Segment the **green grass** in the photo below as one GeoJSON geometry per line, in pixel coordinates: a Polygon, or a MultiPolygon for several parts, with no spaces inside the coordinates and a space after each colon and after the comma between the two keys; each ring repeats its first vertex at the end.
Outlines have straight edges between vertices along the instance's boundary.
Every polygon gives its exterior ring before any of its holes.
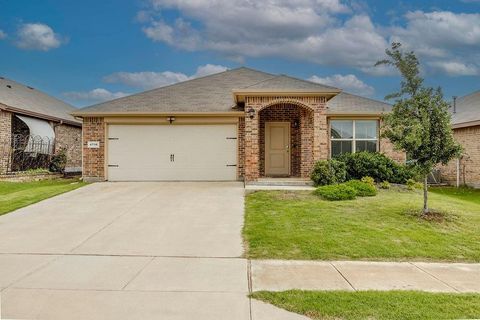
{"type": "Polygon", "coordinates": [[[429,193],[431,208],[445,212],[443,221],[426,221],[416,214],[421,207],[423,198],[420,190],[410,191],[393,188],[388,190],[380,190],[377,196],[345,201],[332,202],[323,200],[309,192],[281,191],[263,191],[248,195],[246,199],[246,216],[244,231],[248,257],[256,259],[264,258],[269,259],[381,260],[419,260],[480,262],[480,190],[446,188],[436,189],[429,193]]]}
{"type": "Polygon", "coordinates": [[[57,179],[55,180],[49,180],[30,182],[0,182],[0,215],[10,212],[17,209],[40,201],[68,191],[73,190],[85,185],[85,183],[75,179],[57,179]]]}
{"type": "Polygon", "coordinates": [[[411,291],[360,291],[356,292],[334,291],[304,291],[294,290],[282,292],[255,292],[251,296],[256,299],[264,301],[293,312],[305,315],[313,319],[327,319],[358,320],[362,319],[379,320],[383,319],[394,320],[421,320],[462,319],[480,319],[480,294],[459,294],[431,293],[411,291]]]}

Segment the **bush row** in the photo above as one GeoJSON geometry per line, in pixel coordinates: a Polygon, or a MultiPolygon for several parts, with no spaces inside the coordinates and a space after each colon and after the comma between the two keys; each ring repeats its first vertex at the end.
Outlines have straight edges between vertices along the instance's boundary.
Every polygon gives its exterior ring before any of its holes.
{"type": "Polygon", "coordinates": [[[367,176],[371,177],[377,182],[387,181],[393,183],[405,184],[407,180],[416,178],[416,174],[414,170],[406,165],[399,164],[381,153],[361,152],[357,153],[346,153],[334,159],[318,161],[315,165],[311,175],[311,178],[316,186],[342,183],[342,182],[355,179],[360,179],[367,176]]]}

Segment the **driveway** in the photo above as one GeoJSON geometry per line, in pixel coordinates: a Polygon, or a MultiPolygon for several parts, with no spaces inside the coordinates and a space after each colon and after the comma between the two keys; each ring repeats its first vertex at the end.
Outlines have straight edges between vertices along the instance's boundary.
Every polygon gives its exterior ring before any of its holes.
{"type": "Polygon", "coordinates": [[[241,231],[243,221],[244,191],[242,183],[159,183],[97,183],[41,202],[0,217],[0,266],[1,314],[3,318],[18,319],[239,319],[301,319],[297,316],[248,299],[249,285],[248,261],[241,257],[243,253],[241,231]]]}

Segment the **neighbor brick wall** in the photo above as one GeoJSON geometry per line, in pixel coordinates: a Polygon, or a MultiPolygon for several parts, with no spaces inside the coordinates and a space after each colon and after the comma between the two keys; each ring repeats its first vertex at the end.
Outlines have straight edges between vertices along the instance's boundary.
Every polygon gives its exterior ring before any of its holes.
{"type": "Polygon", "coordinates": [[[10,159],[11,139],[12,139],[11,135],[12,127],[11,129],[12,117],[12,113],[0,109],[0,174],[3,174],[7,172],[10,164],[9,159],[10,159]]]}
{"type": "Polygon", "coordinates": [[[66,150],[67,158],[66,171],[76,171],[81,170],[82,164],[82,129],[83,128],[64,124],[55,125],[55,153],[59,150],[65,148],[66,150]]]}
{"type": "Polygon", "coordinates": [[[83,119],[83,137],[82,141],[83,155],[83,171],[82,169],[83,178],[87,181],[100,181],[105,180],[105,123],[103,118],[99,117],[87,117],[83,119]],[[100,141],[100,148],[96,149],[86,147],[88,141],[100,141]]]}
{"type": "Polygon", "coordinates": [[[261,97],[251,97],[247,96],[245,99],[245,178],[246,181],[255,181],[262,175],[262,169],[261,147],[263,136],[261,122],[261,114],[266,112],[267,108],[275,108],[276,105],[289,105],[291,109],[304,108],[313,114],[312,120],[301,122],[301,130],[305,128],[305,133],[300,139],[302,159],[299,164],[291,164],[297,166],[295,170],[300,171],[302,176],[308,176],[312,168],[315,161],[328,158],[328,132],[326,112],[326,97],[271,97],[267,96],[261,97]],[[255,116],[251,119],[247,114],[251,107],[255,110],[255,116]]]}
{"type": "MultiPolygon", "coordinates": [[[[475,187],[480,187],[480,126],[473,126],[471,127],[454,129],[454,139],[463,146],[463,155],[460,160],[460,185],[467,185],[475,187]]],[[[442,180],[455,186],[457,177],[456,160],[452,160],[447,166],[439,166],[441,173],[442,180]]]]}

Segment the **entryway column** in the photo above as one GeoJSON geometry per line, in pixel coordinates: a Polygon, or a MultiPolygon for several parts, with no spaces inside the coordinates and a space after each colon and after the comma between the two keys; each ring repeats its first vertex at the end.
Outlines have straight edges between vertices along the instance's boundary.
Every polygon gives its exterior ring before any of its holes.
{"type": "Polygon", "coordinates": [[[326,110],[326,99],[323,97],[319,97],[312,105],[314,112],[314,134],[313,155],[314,161],[323,160],[328,159],[328,144],[329,140],[327,119],[326,110]]]}
{"type": "Polygon", "coordinates": [[[245,110],[245,182],[256,181],[259,177],[260,148],[259,145],[259,115],[258,111],[260,107],[256,105],[248,103],[248,99],[246,99],[245,110]],[[253,108],[254,112],[251,111],[253,108]]]}

